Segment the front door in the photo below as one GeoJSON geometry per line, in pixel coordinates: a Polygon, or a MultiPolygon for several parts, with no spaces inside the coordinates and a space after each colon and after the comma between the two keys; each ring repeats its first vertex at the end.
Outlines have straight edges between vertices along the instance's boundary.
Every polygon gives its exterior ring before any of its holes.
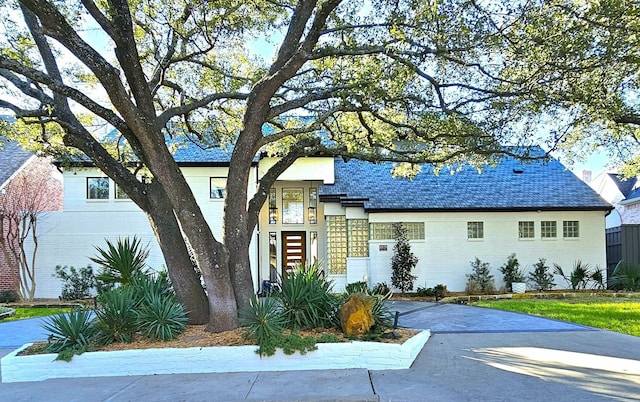
{"type": "Polygon", "coordinates": [[[282,232],[282,260],[283,264],[282,271],[284,273],[292,269],[298,264],[303,265],[305,264],[306,236],[306,232],[302,231],[282,232]]]}

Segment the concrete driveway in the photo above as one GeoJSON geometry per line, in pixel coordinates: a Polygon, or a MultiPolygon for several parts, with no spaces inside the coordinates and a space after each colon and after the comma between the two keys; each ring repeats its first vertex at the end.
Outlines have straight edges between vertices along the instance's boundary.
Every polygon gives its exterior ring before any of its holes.
{"type": "MultiPolygon", "coordinates": [[[[200,401],[272,400],[327,401],[448,401],[635,401],[640,399],[640,338],[527,315],[467,306],[414,302],[393,302],[389,307],[401,312],[399,323],[403,326],[417,328],[430,328],[434,333],[409,370],[368,371],[363,369],[313,371],[162,375],[152,376],[61,379],[29,383],[0,384],[0,401],[200,401]]],[[[29,320],[20,324],[0,323],[0,356],[7,354],[15,344],[24,341],[17,332],[25,331],[37,338],[43,336],[37,328],[39,320],[29,320]]]]}

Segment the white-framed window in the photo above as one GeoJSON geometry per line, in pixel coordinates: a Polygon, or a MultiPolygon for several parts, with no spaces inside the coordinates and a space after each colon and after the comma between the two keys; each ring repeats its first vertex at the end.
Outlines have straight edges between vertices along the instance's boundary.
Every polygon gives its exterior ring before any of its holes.
{"type": "Polygon", "coordinates": [[[563,237],[566,238],[578,238],[579,236],[579,221],[563,221],[563,237]]]}
{"type": "Polygon", "coordinates": [[[210,177],[210,199],[224,199],[226,196],[226,178],[222,177],[210,177]]]}
{"type": "Polygon", "coordinates": [[[483,222],[479,221],[469,221],[471,222],[467,222],[467,231],[468,239],[483,239],[484,237],[484,233],[483,222]]]}
{"type": "Polygon", "coordinates": [[[557,222],[555,221],[541,221],[541,237],[544,238],[556,238],[557,236],[557,222]]]}
{"type": "Polygon", "coordinates": [[[518,224],[518,237],[521,239],[531,239],[535,237],[535,230],[534,228],[535,226],[533,221],[519,221],[518,224]]]}
{"type": "Polygon", "coordinates": [[[102,200],[109,199],[109,178],[105,177],[87,177],[87,181],[86,192],[87,199],[96,200],[102,200]]]}

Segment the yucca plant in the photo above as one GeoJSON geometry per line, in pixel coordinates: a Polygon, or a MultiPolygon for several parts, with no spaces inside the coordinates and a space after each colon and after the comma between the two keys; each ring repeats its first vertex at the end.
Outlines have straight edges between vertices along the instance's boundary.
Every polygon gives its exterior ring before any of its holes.
{"type": "Polygon", "coordinates": [[[69,361],[73,355],[82,353],[88,349],[91,343],[94,333],[94,328],[92,322],[92,314],[91,310],[79,309],[66,313],[60,313],[43,319],[42,328],[51,333],[49,337],[49,343],[46,350],[59,354],[57,360],[64,360],[69,361]]]}
{"type": "Polygon", "coordinates": [[[610,283],[614,289],[632,291],[640,290],[640,265],[629,263],[621,260],[615,267],[610,278],[610,283]]]}
{"type": "Polygon", "coordinates": [[[123,285],[131,283],[135,275],[139,273],[145,273],[146,269],[146,263],[149,253],[148,247],[143,247],[140,239],[135,236],[132,238],[118,238],[115,244],[108,240],[106,249],[95,246],[98,253],[97,257],[91,257],[90,259],[101,266],[102,270],[96,277],[97,280],[107,284],[114,284],[118,283],[123,285]]]}
{"type": "Polygon", "coordinates": [[[100,308],[96,310],[97,321],[96,322],[96,337],[97,341],[103,344],[109,344],[113,342],[131,342],[134,334],[138,331],[137,316],[136,306],[139,302],[136,295],[135,289],[129,286],[125,286],[101,293],[98,297],[100,308]]]}
{"type": "Polygon", "coordinates": [[[272,355],[275,350],[276,339],[281,335],[286,323],[279,301],[274,297],[259,298],[253,295],[249,302],[249,306],[240,311],[239,317],[241,325],[245,326],[245,334],[256,339],[260,348],[256,351],[261,355],[272,355]]]}
{"type": "Polygon", "coordinates": [[[325,278],[317,263],[308,266],[299,265],[285,275],[279,278],[280,291],[274,295],[281,302],[283,314],[290,329],[297,330],[304,328],[311,328],[333,326],[335,314],[338,304],[337,297],[331,292],[333,283],[325,278]]]}
{"type": "Polygon", "coordinates": [[[148,338],[155,340],[167,341],[173,339],[184,331],[188,322],[188,318],[183,306],[172,296],[160,296],[156,294],[151,294],[146,296],[139,308],[137,322],[138,326],[148,338]]]}
{"type": "Polygon", "coordinates": [[[132,276],[130,285],[135,289],[137,295],[139,295],[140,299],[154,295],[159,297],[174,296],[174,292],[166,271],[163,271],[156,274],[147,274],[139,273],[132,276]]]}

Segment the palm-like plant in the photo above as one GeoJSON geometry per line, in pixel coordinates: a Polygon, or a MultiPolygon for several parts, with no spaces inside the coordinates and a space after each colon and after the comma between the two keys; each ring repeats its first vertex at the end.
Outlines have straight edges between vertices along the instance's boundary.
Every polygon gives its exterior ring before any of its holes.
{"type": "Polygon", "coordinates": [[[45,318],[41,326],[45,330],[50,332],[48,350],[55,353],[63,352],[66,350],[72,350],[80,353],[84,351],[89,347],[94,333],[94,329],[92,323],[92,314],[91,310],[79,309],[68,313],[61,313],[45,318]]]}
{"type": "Polygon", "coordinates": [[[140,239],[135,236],[132,238],[118,238],[115,244],[107,239],[107,250],[96,246],[98,256],[89,259],[102,267],[102,271],[95,277],[100,281],[107,284],[112,284],[119,283],[124,285],[131,283],[134,277],[140,273],[145,273],[146,260],[149,254],[149,248],[142,246],[140,239]]]}
{"type": "Polygon", "coordinates": [[[589,282],[591,278],[591,269],[589,264],[582,263],[579,259],[574,264],[573,270],[571,272],[568,276],[564,274],[562,267],[555,263],[554,264],[554,273],[563,277],[571,287],[572,290],[586,289],[589,282]]]}
{"type": "Polygon", "coordinates": [[[624,261],[620,261],[613,270],[610,280],[610,282],[614,289],[632,291],[640,290],[640,265],[629,263],[624,261]]]}
{"type": "Polygon", "coordinates": [[[155,340],[167,341],[173,339],[185,330],[188,320],[186,313],[182,305],[176,301],[174,297],[165,295],[150,294],[146,296],[138,312],[137,322],[139,327],[148,338],[155,340]]]}
{"type": "Polygon", "coordinates": [[[98,298],[101,307],[95,311],[98,319],[96,323],[97,339],[100,343],[109,344],[114,341],[121,342],[131,342],[134,334],[138,331],[136,306],[137,302],[137,297],[134,289],[128,286],[118,288],[101,293],[98,298]]]}

